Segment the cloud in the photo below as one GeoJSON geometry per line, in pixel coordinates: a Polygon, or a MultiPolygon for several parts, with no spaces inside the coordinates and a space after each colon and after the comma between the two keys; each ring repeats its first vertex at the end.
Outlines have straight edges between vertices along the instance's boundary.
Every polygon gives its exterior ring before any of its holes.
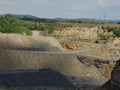
{"type": "Polygon", "coordinates": [[[103,7],[107,6],[106,5],[106,2],[103,0],[98,0],[98,4],[103,7]]]}
{"type": "Polygon", "coordinates": [[[15,12],[14,10],[10,9],[6,9],[4,10],[3,8],[1,11],[0,9],[0,14],[2,14],[11,13],[11,14],[15,12]]]}
{"type": "Polygon", "coordinates": [[[120,0],[98,0],[98,6],[103,7],[113,7],[120,6],[120,0]]]}
{"type": "Polygon", "coordinates": [[[2,10],[0,10],[0,13],[2,13],[2,10]]]}
{"type": "Polygon", "coordinates": [[[116,6],[120,6],[120,0],[114,0],[113,5],[116,6]]]}
{"type": "Polygon", "coordinates": [[[0,4],[9,4],[10,2],[10,0],[0,0],[0,4]]]}

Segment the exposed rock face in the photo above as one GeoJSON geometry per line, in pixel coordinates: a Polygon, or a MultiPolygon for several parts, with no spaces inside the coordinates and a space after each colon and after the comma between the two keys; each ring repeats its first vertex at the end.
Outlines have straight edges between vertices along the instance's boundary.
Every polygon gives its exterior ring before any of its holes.
{"type": "Polygon", "coordinates": [[[106,36],[111,36],[114,34],[107,31],[108,30],[104,30],[100,27],[95,26],[97,27],[88,27],[84,26],[86,27],[81,26],[77,25],[79,26],[66,27],[61,30],[54,30],[54,32],[50,35],[57,36],[55,37],[60,39],[58,40],[87,40],[92,42],[96,42],[95,41],[101,38],[101,35],[106,36]]]}
{"type": "Polygon", "coordinates": [[[111,79],[111,84],[115,86],[119,87],[120,90],[120,60],[119,60],[116,65],[116,66],[112,72],[111,79]]]}
{"type": "Polygon", "coordinates": [[[75,27],[66,27],[68,28],[64,28],[64,30],[60,31],[54,31],[53,35],[54,34],[61,36],[72,38],[75,38],[80,39],[78,38],[85,39],[96,39],[98,36],[97,32],[98,28],[97,27],[91,28],[89,28],[85,27],[87,28],[75,27]]]}
{"type": "Polygon", "coordinates": [[[85,43],[79,42],[81,43],[73,42],[61,42],[61,44],[63,47],[63,48],[71,50],[80,50],[89,49],[96,48],[96,46],[95,45],[87,44],[89,43],[85,43]]]}
{"type": "Polygon", "coordinates": [[[118,60],[114,69],[111,74],[111,79],[101,87],[97,90],[120,90],[120,59],[119,62],[118,60]]]}
{"type": "Polygon", "coordinates": [[[79,61],[85,66],[86,66],[86,69],[87,67],[90,71],[94,70],[93,67],[95,67],[102,75],[103,76],[107,78],[110,78],[111,74],[111,72],[115,66],[115,63],[117,62],[113,61],[108,61],[102,60],[95,58],[89,57],[85,56],[87,57],[78,57],[79,61]]]}

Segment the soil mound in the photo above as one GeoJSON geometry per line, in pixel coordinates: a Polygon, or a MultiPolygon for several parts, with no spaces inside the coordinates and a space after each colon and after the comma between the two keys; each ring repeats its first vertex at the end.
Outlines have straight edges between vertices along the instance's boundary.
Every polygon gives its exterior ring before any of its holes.
{"type": "Polygon", "coordinates": [[[35,36],[33,32],[33,36],[29,36],[18,34],[5,34],[1,33],[0,36],[0,49],[10,49],[14,50],[18,49],[16,50],[20,49],[23,50],[21,49],[26,50],[30,50],[45,51],[59,51],[63,50],[63,49],[57,40],[51,37],[45,37],[38,35],[35,33],[35,36]]]}

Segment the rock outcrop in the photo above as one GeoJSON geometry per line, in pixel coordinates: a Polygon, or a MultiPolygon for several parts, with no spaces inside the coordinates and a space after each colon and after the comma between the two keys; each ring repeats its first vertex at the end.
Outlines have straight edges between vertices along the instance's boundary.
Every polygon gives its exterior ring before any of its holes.
{"type": "Polygon", "coordinates": [[[120,59],[119,62],[118,60],[114,69],[111,74],[111,79],[98,89],[96,90],[120,90],[120,59]]]}
{"type": "Polygon", "coordinates": [[[82,39],[97,39],[98,35],[98,28],[97,27],[91,28],[83,27],[85,28],[77,27],[69,27],[65,28],[61,31],[54,31],[53,34],[60,36],[71,38],[82,39]]]}
{"type": "Polygon", "coordinates": [[[79,61],[90,71],[94,71],[95,68],[103,75],[101,76],[107,77],[105,78],[110,78],[111,74],[111,72],[115,66],[116,61],[115,63],[115,61],[105,60],[103,60],[96,58],[84,56],[84,57],[79,56],[81,57],[78,57],[79,61]],[[96,67],[94,68],[92,67],[96,67]]]}
{"type": "MultiPolygon", "coordinates": [[[[112,37],[113,35],[113,33],[106,31],[108,30],[103,30],[102,27],[98,26],[95,26],[89,27],[89,25],[84,27],[85,26],[81,26],[77,25],[78,26],[74,26],[70,27],[71,26],[67,27],[66,27],[61,30],[54,30],[54,32],[50,35],[52,35],[57,38],[60,38],[58,39],[63,41],[66,40],[70,40],[77,41],[82,40],[86,41],[95,42],[97,40],[101,40],[101,38],[104,39],[103,37],[106,36],[104,37],[108,36],[107,37],[112,37]]],[[[108,39],[110,38],[106,38],[108,39]]]]}
{"type": "Polygon", "coordinates": [[[78,42],[80,43],[76,42],[71,42],[73,41],[69,42],[65,41],[66,42],[61,42],[61,44],[63,47],[64,48],[70,50],[78,50],[91,49],[96,48],[96,45],[93,45],[89,43],[88,45],[88,43],[78,42]]]}

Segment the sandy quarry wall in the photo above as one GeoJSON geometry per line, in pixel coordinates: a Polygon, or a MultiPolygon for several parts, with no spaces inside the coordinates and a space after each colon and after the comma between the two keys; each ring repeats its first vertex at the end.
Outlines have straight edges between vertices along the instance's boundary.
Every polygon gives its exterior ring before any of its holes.
{"type": "MultiPolygon", "coordinates": [[[[92,66],[92,64],[87,66],[86,61],[88,62],[89,58],[83,57],[84,58],[77,57],[76,55],[72,54],[53,53],[45,52],[29,51],[15,51],[9,50],[11,51],[5,50],[0,50],[0,70],[8,70],[25,69],[41,69],[45,68],[49,69],[56,70],[61,73],[67,76],[73,77],[77,79],[90,80],[97,80],[99,81],[107,79],[109,77],[107,77],[100,72],[94,64],[92,66]],[[83,61],[81,61],[82,58],[83,61]],[[85,60],[85,63],[83,62],[85,60]],[[86,60],[84,59],[86,58],[86,60]]],[[[109,66],[108,68],[106,67],[108,69],[102,69],[105,70],[109,70],[109,66]]],[[[102,68],[103,68],[102,64],[101,67],[102,68]]],[[[112,67],[114,67],[113,65],[112,67]]],[[[111,70],[111,67],[110,68],[111,70]]]]}
{"type": "MultiPolygon", "coordinates": [[[[66,55],[64,52],[59,53],[59,52],[64,50],[56,39],[49,37],[44,37],[40,36],[38,32],[37,33],[33,33],[33,36],[29,36],[17,34],[0,34],[0,70],[7,70],[26,69],[42,69],[44,68],[56,70],[61,73],[67,76],[73,77],[77,79],[87,80],[91,81],[92,80],[99,81],[108,79],[110,77],[109,74],[108,75],[104,75],[102,71],[105,70],[105,74],[107,69],[107,71],[111,70],[111,66],[109,69],[109,66],[105,66],[105,69],[100,70],[97,68],[104,68],[103,66],[99,67],[96,66],[96,64],[87,65],[86,62],[86,59],[88,63],[89,61],[90,63],[91,59],[84,57],[85,58],[78,58],[75,54],[67,52],[66,51],[66,55]],[[85,62],[83,62],[84,60],[85,62]]],[[[94,58],[92,58],[93,62],[94,60],[94,58]]],[[[112,67],[113,69],[114,65],[114,63],[112,67]]],[[[105,63],[104,61],[103,63],[105,63]]],[[[108,62],[107,64],[109,64],[108,62]]],[[[107,72],[109,73],[111,72],[107,72]]]]}

